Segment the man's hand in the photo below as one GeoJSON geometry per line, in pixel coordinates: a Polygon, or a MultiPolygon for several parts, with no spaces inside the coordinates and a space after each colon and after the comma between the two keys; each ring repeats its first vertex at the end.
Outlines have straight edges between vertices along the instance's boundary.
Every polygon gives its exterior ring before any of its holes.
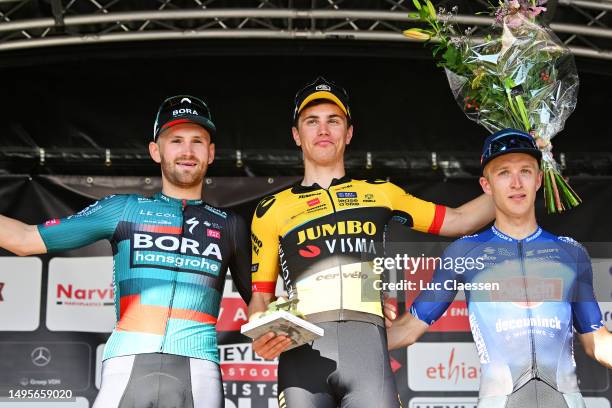
{"type": "MultiPolygon", "coordinates": [[[[282,335],[276,336],[274,332],[269,332],[253,341],[252,347],[256,354],[265,359],[271,360],[279,356],[292,342],[289,337],[282,335]]],[[[274,294],[259,292],[253,292],[249,306],[249,321],[252,321],[258,318],[266,311],[268,306],[275,298],[274,294]]]]}
{"type": "Polygon", "coordinates": [[[385,325],[387,329],[393,325],[393,321],[397,318],[397,308],[396,299],[392,298],[388,298],[385,294],[383,306],[383,310],[385,325]]]}
{"type": "Polygon", "coordinates": [[[253,350],[261,357],[268,360],[272,360],[277,357],[291,345],[292,341],[289,337],[282,335],[276,335],[272,332],[269,332],[253,341],[252,346],[253,350]]]}
{"type": "Polygon", "coordinates": [[[408,313],[406,313],[394,322],[392,327],[387,329],[387,337],[388,349],[391,350],[409,346],[414,343],[428,330],[429,326],[422,321],[408,313]]]}
{"type": "Polygon", "coordinates": [[[612,370],[612,334],[605,327],[601,327],[597,330],[592,332],[578,335],[587,355],[606,367],[612,370]]]}

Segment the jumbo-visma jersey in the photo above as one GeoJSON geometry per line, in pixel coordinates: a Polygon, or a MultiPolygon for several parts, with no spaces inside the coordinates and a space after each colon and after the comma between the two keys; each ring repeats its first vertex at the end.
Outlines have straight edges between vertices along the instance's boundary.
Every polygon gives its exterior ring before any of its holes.
{"type": "Polygon", "coordinates": [[[363,181],[344,177],[340,179],[334,179],[327,190],[316,184],[309,186],[298,185],[262,199],[255,211],[252,223],[252,269],[253,292],[273,293],[280,273],[290,297],[299,299],[298,308],[312,322],[347,320],[368,321],[382,325],[381,293],[375,289],[374,281],[380,278],[372,272],[371,263],[374,258],[383,256],[383,237],[387,223],[393,216],[415,229],[423,232],[438,233],[444,220],[445,208],[416,198],[394,184],[383,181],[363,181]]]}

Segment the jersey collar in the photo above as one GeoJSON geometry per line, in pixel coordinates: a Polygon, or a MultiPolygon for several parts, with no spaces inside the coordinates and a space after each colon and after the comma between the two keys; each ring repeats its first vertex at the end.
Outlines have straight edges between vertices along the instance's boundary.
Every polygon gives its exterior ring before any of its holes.
{"type": "Polygon", "coordinates": [[[184,207],[188,205],[198,205],[203,203],[203,200],[191,200],[179,199],[167,196],[161,192],[159,192],[154,195],[154,198],[157,200],[163,201],[172,205],[176,206],[180,206],[184,207]]]}
{"type": "MultiPolygon", "coordinates": [[[[317,183],[307,186],[302,185],[300,180],[292,189],[292,193],[303,193],[318,190],[323,188],[317,183]]],[[[346,183],[351,181],[352,179],[350,176],[346,175],[340,178],[333,178],[330,187],[346,183]]]]}
{"type": "Polygon", "coordinates": [[[509,236],[505,234],[500,231],[493,225],[491,228],[492,232],[498,237],[506,241],[511,242],[520,242],[522,241],[526,242],[530,242],[534,240],[540,236],[542,232],[541,226],[537,226],[537,229],[531,234],[527,237],[522,239],[523,240],[518,240],[509,236]]]}

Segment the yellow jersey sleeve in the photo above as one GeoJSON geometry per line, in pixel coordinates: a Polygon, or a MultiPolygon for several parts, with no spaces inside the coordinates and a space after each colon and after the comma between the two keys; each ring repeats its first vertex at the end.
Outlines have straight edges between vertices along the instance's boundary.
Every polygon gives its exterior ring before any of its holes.
{"type": "Polygon", "coordinates": [[[257,292],[274,293],[279,271],[279,240],[276,211],[278,205],[276,196],[269,196],[262,199],[259,203],[254,213],[251,227],[252,259],[251,274],[252,272],[252,291],[257,292]]]}
{"type": "Polygon", "coordinates": [[[385,186],[396,218],[404,218],[403,222],[415,230],[435,234],[439,234],[443,223],[447,207],[429,202],[418,198],[410,194],[398,186],[392,183],[386,183],[385,186]]]}

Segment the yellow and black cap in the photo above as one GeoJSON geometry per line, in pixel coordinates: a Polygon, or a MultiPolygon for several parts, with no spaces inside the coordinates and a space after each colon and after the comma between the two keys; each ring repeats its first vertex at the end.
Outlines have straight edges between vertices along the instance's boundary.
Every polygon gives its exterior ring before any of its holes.
{"type": "Polygon", "coordinates": [[[168,128],[181,123],[196,123],[204,128],[213,136],[217,129],[212,121],[211,112],[207,105],[202,99],[188,95],[178,95],[170,97],[163,101],[158,110],[154,126],[153,140],[155,141],[161,132],[168,128]]]}
{"type": "Polygon", "coordinates": [[[342,88],[320,76],[315,81],[306,85],[305,87],[298,91],[295,97],[295,107],[293,117],[295,123],[301,111],[312,101],[319,99],[329,100],[338,106],[346,115],[349,120],[351,119],[349,104],[349,98],[347,92],[342,88]]]}

